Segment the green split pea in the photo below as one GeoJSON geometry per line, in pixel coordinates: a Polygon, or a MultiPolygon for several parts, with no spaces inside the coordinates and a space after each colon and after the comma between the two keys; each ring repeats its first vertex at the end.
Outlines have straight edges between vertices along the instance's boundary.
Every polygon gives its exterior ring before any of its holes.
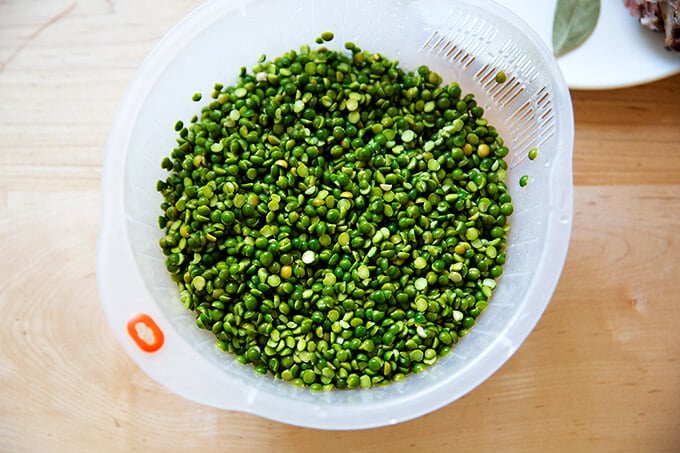
{"type": "Polygon", "coordinates": [[[318,49],[306,45],[269,60],[263,55],[251,71],[242,68],[234,85],[216,83],[208,100],[196,93],[192,100],[204,102],[199,115],[175,124],[176,146],[160,165],[169,173],[155,186],[163,197],[159,225],[163,232],[159,242],[166,259],[166,267],[179,289],[181,302],[196,315],[197,325],[214,333],[216,345],[256,371],[316,391],[335,389],[364,389],[404,379],[408,374],[421,372],[451,351],[488,305],[503,268],[512,202],[505,181],[508,149],[472,95],[463,93],[457,82],[443,83],[442,77],[424,65],[411,72],[381,54],[366,52],[350,41],[341,52],[324,47],[334,36],[328,31],[317,38],[318,49]]]}

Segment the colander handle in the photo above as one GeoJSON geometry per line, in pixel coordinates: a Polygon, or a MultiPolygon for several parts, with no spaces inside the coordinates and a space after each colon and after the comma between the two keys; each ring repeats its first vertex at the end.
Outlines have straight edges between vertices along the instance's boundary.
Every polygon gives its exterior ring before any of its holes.
{"type": "Polygon", "coordinates": [[[188,399],[210,406],[233,410],[246,411],[256,396],[245,383],[221,370],[193,349],[158,308],[142,280],[127,241],[127,233],[122,220],[110,222],[109,228],[103,228],[97,242],[97,281],[102,305],[115,337],[127,353],[145,373],[171,391],[188,399]]]}
{"type": "Polygon", "coordinates": [[[151,317],[144,313],[139,313],[132,316],[127,323],[127,331],[129,335],[141,350],[145,352],[152,353],[160,349],[164,343],[164,335],[162,331],[151,317]]]}

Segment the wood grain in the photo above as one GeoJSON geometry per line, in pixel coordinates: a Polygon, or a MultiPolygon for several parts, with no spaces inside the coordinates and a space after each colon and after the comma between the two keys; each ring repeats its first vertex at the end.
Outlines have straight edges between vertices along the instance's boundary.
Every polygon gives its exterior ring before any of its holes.
{"type": "Polygon", "coordinates": [[[627,89],[607,91],[572,91],[576,127],[574,164],[575,184],[586,185],[679,184],[678,159],[680,152],[680,74],[660,82],[627,89]]]}
{"type": "Polygon", "coordinates": [[[574,225],[567,261],[552,302],[528,340],[503,368],[463,399],[411,422],[367,431],[329,432],[292,427],[246,414],[212,409],[181,399],[150,379],[130,360],[113,338],[100,307],[95,282],[95,244],[99,226],[101,162],[110,124],[123,92],[141,61],[164,32],[199,3],[195,1],[31,1],[0,1],[0,179],[0,237],[3,245],[0,263],[0,451],[320,451],[680,451],[680,138],[680,75],[643,86],[613,91],[573,91],[576,124],[574,225]]]}

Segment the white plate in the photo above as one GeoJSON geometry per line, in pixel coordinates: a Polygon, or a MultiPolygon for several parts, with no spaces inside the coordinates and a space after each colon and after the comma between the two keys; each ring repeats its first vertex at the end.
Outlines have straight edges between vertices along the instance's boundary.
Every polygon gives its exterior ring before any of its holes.
{"type": "MultiPolygon", "coordinates": [[[[623,5],[623,0],[602,0],[601,11],[597,27],[587,41],[578,48],[557,60],[570,89],[603,89],[627,87],[657,80],[680,72],[680,53],[666,51],[663,46],[664,34],[643,28],[623,5]]],[[[498,0],[496,1],[516,13],[538,33],[551,50],[552,48],[552,25],[556,1],[534,0],[498,0]]]]}

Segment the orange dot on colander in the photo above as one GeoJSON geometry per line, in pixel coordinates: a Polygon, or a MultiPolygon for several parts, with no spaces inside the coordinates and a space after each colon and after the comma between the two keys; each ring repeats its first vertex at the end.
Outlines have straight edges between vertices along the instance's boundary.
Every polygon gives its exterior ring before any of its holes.
{"type": "Polygon", "coordinates": [[[140,313],[133,316],[128,320],[127,327],[128,333],[141,350],[151,353],[160,349],[164,342],[164,334],[152,318],[148,314],[140,313]]]}

